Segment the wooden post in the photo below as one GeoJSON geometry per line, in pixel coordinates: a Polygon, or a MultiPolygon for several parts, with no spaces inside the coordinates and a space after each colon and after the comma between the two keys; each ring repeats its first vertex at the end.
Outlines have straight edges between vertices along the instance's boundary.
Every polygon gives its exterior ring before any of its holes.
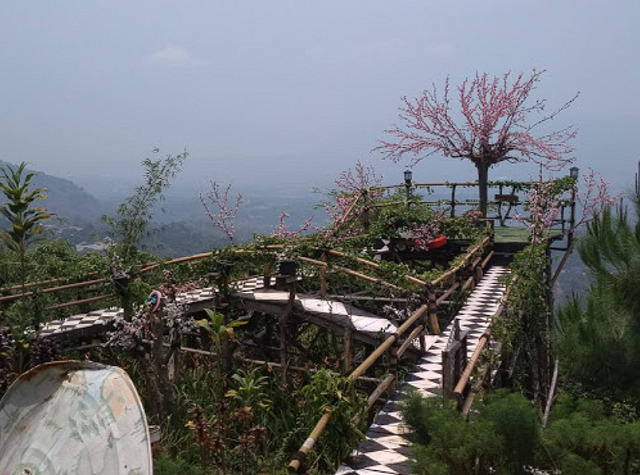
{"type": "Polygon", "coordinates": [[[327,254],[326,251],[322,251],[321,260],[326,265],[321,266],[319,270],[320,270],[320,296],[325,297],[327,292],[326,271],[327,254]]]}
{"type": "Polygon", "coordinates": [[[283,386],[287,382],[288,374],[289,357],[288,348],[288,341],[287,326],[288,320],[293,311],[293,307],[296,295],[296,286],[297,280],[295,275],[293,276],[287,276],[289,288],[289,299],[286,311],[279,318],[280,344],[280,362],[282,369],[281,378],[283,386]]]}
{"type": "Polygon", "coordinates": [[[456,204],[455,200],[456,190],[456,184],[453,184],[451,187],[452,192],[451,193],[450,215],[451,219],[455,217],[455,208],[456,204]]]}
{"type": "Polygon", "coordinates": [[[503,189],[503,185],[499,185],[499,197],[501,197],[497,200],[498,202],[498,216],[501,226],[505,225],[504,224],[504,220],[502,214],[502,203],[503,189]]]}
{"type": "Polygon", "coordinates": [[[398,367],[398,340],[396,339],[389,349],[389,371],[392,376],[393,374],[394,380],[390,384],[389,388],[391,392],[395,392],[396,388],[397,377],[398,367]]]}
{"type": "Polygon", "coordinates": [[[455,378],[454,373],[453,355],[451,351],[447,350],[442,350],[442,382],[443,396],[445,399],[449,398],[454,386],[454,382],[453,382],[455,378]]]}
{"type": "Polygon", "coordinates": [[[353,345],[354,341],[353,334],[353,330],[349,327],[345,327],[343,336],[344,346],[344,370],[349,373],[353,368],[353,345]]]}
{"type": "Polygon", "coordinates": [[[364,232],[367,233],[369,232],[370,222],[369,193],[369,190],[366,188],[362,190],[363,206],[362,221],[364,232]]]}
{"type": "Polygon", "coordinates": [[[458,319],[455,319],[452,334],[450,338],[450,342],[442,353],[443,371],[442,382],[443,380],[443,397],[448,398],[455,396],[454,391],[455,386],[461,377],[464,370],[467,365],[467,331],[463,334],[461,332],[458,319]]]}
{"type": "Polygon", "coordinates": [[[483,272],[482,268],[478,266],[474,270],[474,287],[481,281],[483,276],[483,272]]]}
{"type": "Polygon", "coordinates": [[[263,270],[264,274],[263,279],[263,287],[266,289],[270,287],[271,281],[271,265],[268,263],[264,264],[263,265],[263,270]]]}
{"type": "Polygon", "coordinates": [[[576,184],[572,189],[571,197],[570,218],[570,228],[568,233],[567,246],[570,246],[573,241],[573,230],[575,226],[575,220],[576,200],[577,196],[576,195],[576,184]]]}
{"type": "Polygon", "coordinates": [[[437,305],[435,293],[431,291],[429,298],[429,313],[431,329],[434,335],[438,335],[441,333],[438,320],[437,313],[437,305]]]}

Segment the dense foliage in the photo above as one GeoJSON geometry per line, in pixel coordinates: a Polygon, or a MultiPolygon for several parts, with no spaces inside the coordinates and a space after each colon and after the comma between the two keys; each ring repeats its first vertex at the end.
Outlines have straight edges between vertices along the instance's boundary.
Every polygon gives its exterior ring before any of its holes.
{"type": "Polygon", "coordinates": [[[502,390],[495,393],[477,405],[472,420],[468,422],[451,406],[442,404],[441,398],[425,398],[415,395],[406,400],[403,411],[407,422],[413,429],[414,473],[427,475],[502,474],[548,474],[561,473],[567,475],[602,474],[631,474],[640,471],[640,422],[631,420],[619,411],[607,410],[601,402],[582,398],[573,398],[564,393],[552,412],[550,426],[541,431],[538,412],[529,400],[519,394],[502,390]]]}
{"type": "Polygon", "coordinates": [[[581,386],[585,390],[612,397],[618,400],[628,400],[640,409],[640,321],[640,301],[637,296],[640,285],[640,224],[637,219],[640,214],[640,196],[636,195],[633,200],[636,214],[635,224],[621,205],[615,210],[607,210],[589,224],[586,235],[581,241],[579,247],[580,256],[594,278],[594,283],[587,292],[583,306],[576,298],[558,314],[561,324],[560,339],[561,361],[570,381],[581,386]]]}

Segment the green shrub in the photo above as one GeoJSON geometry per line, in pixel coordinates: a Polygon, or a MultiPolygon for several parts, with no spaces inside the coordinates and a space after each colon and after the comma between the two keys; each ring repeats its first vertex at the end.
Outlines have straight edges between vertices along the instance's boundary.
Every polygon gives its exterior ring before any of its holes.
{"type": "Polygon", "coordinates": [[[441,398],[423,398],[415,393],[403,402],[403,411],[406,421],[415,432],[412,437],[414,444],[413,448],[414,462],[412,468],[417,475],[487,473],[498,464],[503,448],[503,444],[500,438],[495,432],[490,422],[480,419],[468,424],[462,415],[449,405],[442,406],[441,398]]]}
{"type": "Polygon", "coordinates": [[[154,475],[174,475],[179,474],[200,475],[204,475],[205,473],[204,469],[197,463],[191,463],[184,459],[179,458],[173,459],[164,453],[162,453],[154,458],[154,467],[153,471],[154,475]]]}
{"type": "Polygon", "coordinates": [[[522,466],[534,466],[535,453],[540,441],[540,425],[537,412],[529,401],[520,394],[499,390],[489,398],[485,407],[481,408],[481,417],[491,424],[497,435],[501,438],[503,449],[503,465],[510,468],[511,473],[522,473],[522,466]]]}

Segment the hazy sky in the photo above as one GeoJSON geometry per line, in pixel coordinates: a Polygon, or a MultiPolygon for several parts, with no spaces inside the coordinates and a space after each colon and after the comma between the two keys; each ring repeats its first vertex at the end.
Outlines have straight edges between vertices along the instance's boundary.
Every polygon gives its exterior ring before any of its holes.
{"type": "MultiPolygon", "coordinates": [[[[139,174],[138,162],[155,146],[170,154],[187,149],[191,155],[181,180],[194,180],[196,188],[204,179],[243,182],[318,183],[352,165],[357,158],[372,164],[391,181],[399,181],[404,167],[383,162],[370,150],[396,120],[401,95],[416,95],[433,82],[441,85],[448,74],[454,84],[477,71],[496,74],[543,69],[548,71],[535,95],[556,106],[581,91],[579,101],[557,120],[558,127],[574,123],[581,133],[575,143],[579,168],[592,167],[614,182],[629,183],[640,153],[640,1],[539,0],[399,1],[203,1],[117,0],[39,1],[1,1],[0,7],[0,159],[14,162],[27,161],[32,167],[61,176],[139,174]]],[[[474,168],[466,162],[438,160],[423,162],[413,171],[419,181],[475,178],[474,168]]],[[[533,169],[511,164],[490,172],[492,178],[529,174],[533,169]]]]}

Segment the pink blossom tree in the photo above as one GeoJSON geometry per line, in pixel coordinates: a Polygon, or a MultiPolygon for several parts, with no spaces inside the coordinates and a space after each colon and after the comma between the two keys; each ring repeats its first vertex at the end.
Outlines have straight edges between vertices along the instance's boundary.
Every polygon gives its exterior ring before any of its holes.
{"type": "Polygon", "coordinates": [[[398,161],[406,155],[413,155],[412,166],[427,157],[440,153],[446,157],[469,160],[475,165],[478,175],[480,210],[486,216],[487,204],[488,171],[491,166],[506,161],[511,162],[534,161],[552,170],[561,168],[572,160],[571,154],[574,150],[569,143],[577,133],[571,126],[561,129],[537,134],[539,127],[550,121],[573,103],[577,95],[553,112],[545,115],[545,100],[529,100],[544,71],[534,71],[528,76],[521,72],[512,82],[510,73],[492,77],[487,74],[476,74],[472,80],[466,79],[457,89],[459,112],[454,115],[448,77],[441,97],[434,84],[432,91],[424,91],[421,96],[414,99],[403,97],[399,117],[404,124],[385,131],[391,138],[387,140],[381,140],[376,148],[386,158],[398,161]]]}
{"type": "MultiPolygon", "coordinates": [[[[529,215],[525,217],[518,214],[513,218],[526,225],[531,234],[531,240],[533,244],[545,243],[550,239],[553,227],[556,223],[562,210],[562,204],[566,199],[564,195],[565,190],[558,190],[554,180],[550,177],[545,180],[540,172],[538,181],[534,183],[526,199],[529,204],[529,215]]],[[[603,178],[591,169],[582,177],[583,185],[580,192],[575,194],[576,204],[580,213],[576,217],[569,232],[573,233],[582,226],[590,222],[605,209],[613,205],[619,200],[619,196],[611,196],[609,192],[609,185],[603,178]]]]}
{"type": "MultiPolygon", "coordinates": [[[[336,234],[341,227],[349,211],[356,203],[361,193],[365,191],[368,193],[368,198],[369,202],[374,202],[379,200],[382,195],[382,191],[375,188],[381,185],[382,181],[382,176],[378,175],[372,166],[366,166],[359,160],[357,160],[353,169],[349,168],[341,172],[339,176],[334,181],[336,188],[328,193],[330,200],[322,204],[331,222],[331,226],[327,231],[327,236],[332,236],[336,234]]],[[[353,232],[354,220],[346,228],[342,230],[344,234],[349,235],[353,232]]],[[[355,216],[360,213],[354,213],[355,216]]]]}
{"type": "Polygon", "coordinates": [[[313,217],[310,217],[302,223],[297,231],[288,231],[286,228],[285,220],[291,216],[287,212],[281,211],[278,225],[274,231],[271,235],[271,237],[277,237],[283,239],[288,239],[297,238],[310,229],[317,229],[313,224],[313,217]]]}
{"type": "Polygon", "coordinates": [[[236,196],[234,206],[229,201],[229,195],[231,188],[231,184],[228,184],[223,190],[217,182],[211,182],[211,190],[206,193],[200,193],[199,196],[207,216],[213,224],[224,232],[232,245],[235,232],[235,219],[243,200],[242,196],[239,192],[236,196]]]}

